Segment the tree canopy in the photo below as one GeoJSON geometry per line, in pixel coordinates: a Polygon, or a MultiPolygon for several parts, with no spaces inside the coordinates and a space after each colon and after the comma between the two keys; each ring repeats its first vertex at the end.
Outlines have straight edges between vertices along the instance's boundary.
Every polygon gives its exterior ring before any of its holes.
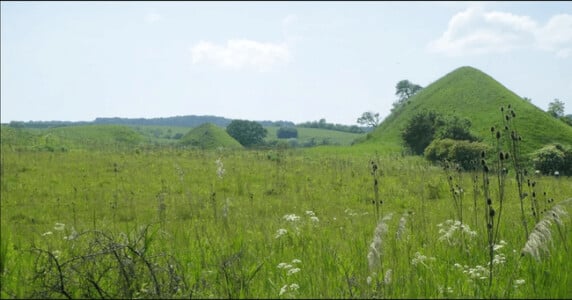
{"type": "Polygon", "coordinates": [[[246,147],[262,144],[267,134],[267,130],[263,126],[257,122],[253,121],[241,120],[233,120],[226,128],[227,133],[235,139],[242,145],[246,147]]]}
{"type": "Polygon", "coordinates": [[[548,113],[557,118],[563,117],[564,115],[564,102],[558,99],[554,99],[550,104],[549,102],[548,113]]]}
{"type": "Polygon", "coordinates": [[[418,92],[424,88],[419,85],[413,83],[408,80],[400,80],[396,85],[396,90],[395,94],[399,97],[397,101],[394,101],[392,111],[397,109],[407,102],[407,100],[418,92]]]}
{"type": "Polygon", "coordinates": [[[379,113],[375,113],[368,111],[369,112],[364,112],[361,117],[357,119],[357,123],[361,125],[369,126],[374,128],[378,126],[381,120],[380,119],[379,113]]]}

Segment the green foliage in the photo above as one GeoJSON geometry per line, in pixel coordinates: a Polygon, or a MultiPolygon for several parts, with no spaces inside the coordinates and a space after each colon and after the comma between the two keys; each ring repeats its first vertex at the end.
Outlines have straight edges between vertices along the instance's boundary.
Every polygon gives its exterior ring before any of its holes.
{"type": "Polygon", "coordinates": [[[560,175],[572,175],[572,148],[566,148],[560,144],[550,144],[538,150],[532,154],[534,166],[535,168],[545,174],[549,175],[554,174],[555,171],[558,171],[560,175]]]}
{"type": "Polygon", "coordinates": [[[298,136],[298,130],[294,127],[281,127],[277,130],[276,136],[280,139],[297,138],[298,136]]]}
{"type": "Polygon", "coordinates": [[[441,123],[440,115],[433,111],[421,111],[413,116],[405,128],[402,133],[402,138],[407,147],[413,151],[413,153],[418,155],[423,154],[424,150],[431,142],[434,138],[437,129],[441,123]]]}
{"type": "Polygon", "coordinates": [[[180,139],[179,143],[183,145],[195,147],[202,149],[216,149],[220,147],[232,149],[242,148],[243,147],[222,128],[210,123],[205,123],[198,127],[192,129],[184,136],[180,139]]]}
{"type": "Polygon", "coordinates": [[[477,136],[473,135],[470,130],[471,124],[470,120],[456,116],[448,116],[446,117],[442,117],[440,122],[438,122],[438,126],[436,129],[435,137],[439,139],[467,140],[472,142],[481,140],[477,136]]]}
{"type": "Polygon", "coordinates": [[[549,105],[547,112],[554,117],[557,118],[563,117],[564,115],[565,103],[558,99],[554,99],[549,105]]]}
{"type": "Polygon", "coordinates": [[[369,112],[364,112],[361,117],[357,119],[357,123],[361,125],[369,126],[374,128],[378,126],[381,120],[380,119],[379,113],[375,113],[371,112],[367,111],[369,112]]]}
{"type": "Polygon", "coordinates": [[[267,134],[267,130],[258,123],[253,121],[243,120],[234,120],[227,126],[226,130],[228,134],[239,142],[242,146],[248,147],[262,144],[267,134]]]}
{"type": "Polygon", "coordinates": [[[407,104],[408,99],[423,89],[420,85],[414,84],[407,80],[400,80],[396,85],[396,91],[395,95],[399,97],[397,101],[393,103],[392,112],[397,110],[402,107],[406,102],[407,104]]]}
{"type": "Polygon", "coordinates": [[[434,162],[444,161],[445,160],[457,163],[465,170],[474,170],[478,165],[480,155],[483,151],[488,152],[491,148],[486,144],[478,142],[473,142],[465,140],[439,139],[436,139],[426,148],[424,154],[427,159],[434,162]]]}

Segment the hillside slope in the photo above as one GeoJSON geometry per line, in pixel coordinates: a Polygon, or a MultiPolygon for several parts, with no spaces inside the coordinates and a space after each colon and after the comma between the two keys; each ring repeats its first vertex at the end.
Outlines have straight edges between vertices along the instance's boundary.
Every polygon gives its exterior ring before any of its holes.
{"type": "Polygon", "coordinates": [[[484,139],[484,142],[492,144],[493,140],[490,134],[490,126],[502,127],[504,115],[499,108],[511,105],[516,114],[514,125],[522,137],[522,154],[528,154],[546,144],[556,142],[572,146],[572,127],[568,126],[532,104],[526,101],[483,72],[471,67],[461,67],[451,72],[428,86],[412,97],[406,105],[386,118],[364,143],[368,144],[387,143],[397,148],[402,144],[400,134],[407,123],[416,113],[425,110],[433,110],[445,115],[455,115],[467,118],[472,122],[471,130],[477,135],[484,139]]]}
{"type": "Polygon", "coordinates": [[[222,128],[210,123],[204,123],[202,125],[192,129],[186,135],[182,137],[179,143],[183,145],[187,145],[197,147],[203,149],[215,149],[219,147],[239,149],[239,148],[243,148],[241,144],[233,138],[222,128]]]}

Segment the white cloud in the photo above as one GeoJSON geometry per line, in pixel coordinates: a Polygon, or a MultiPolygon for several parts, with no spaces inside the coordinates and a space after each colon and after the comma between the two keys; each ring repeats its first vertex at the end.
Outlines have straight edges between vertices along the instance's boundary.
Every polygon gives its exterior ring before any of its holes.
{"type": "Polygon", "coordinates": [[[284,44],[265,43],[243,39],[232,39],[227,41],[226,45],[222,46],[208,42],[202,41],[195,45],[191,48],[192,62],[194,64],[203,63],[212,64],[220,67],[233,69],[252,68],[262,71],[266,71],[276,65],[289,62],[291,57],[288,46],[284,44]]]}
{"type": "Polygon", "coordinates": [[[568,14],[555,15],[542,26],[530,17],[505,12],[491,11],[487,12],[481,7],[472,6],[453,16],[449,22],[447,29],[440,38],[431,42],[428,46],[429,51],[441,53],[452,56],[473,55],[479,54],[508,52],[520,48],[536,48],[555,53],[559,57],[565,58],[572,55],[572,15],[568,14]]]}

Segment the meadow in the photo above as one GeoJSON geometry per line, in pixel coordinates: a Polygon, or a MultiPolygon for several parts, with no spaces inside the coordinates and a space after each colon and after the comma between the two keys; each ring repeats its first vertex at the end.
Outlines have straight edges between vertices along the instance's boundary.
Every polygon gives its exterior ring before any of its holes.
{"type": "Polygon", "coordinates": [[[459,172],[431,164],[422,158],[383,151],[372,145],[345,147],[325,146],[308,149],[234,150],[201,151],[168,146],[50,151],[9,147],[3,139],[1,163],[1,298],[572,298],[571,179],[528,174],[522,211],[518,187],[513,173],[459,172]],[[500,199],[504,199],[502,211],[498,208],[500,199]],[[527,223],[526,231],[523,225],[522,212],[527,223]],[[489,213],[493,205],[497,215],[489,213]]]}

